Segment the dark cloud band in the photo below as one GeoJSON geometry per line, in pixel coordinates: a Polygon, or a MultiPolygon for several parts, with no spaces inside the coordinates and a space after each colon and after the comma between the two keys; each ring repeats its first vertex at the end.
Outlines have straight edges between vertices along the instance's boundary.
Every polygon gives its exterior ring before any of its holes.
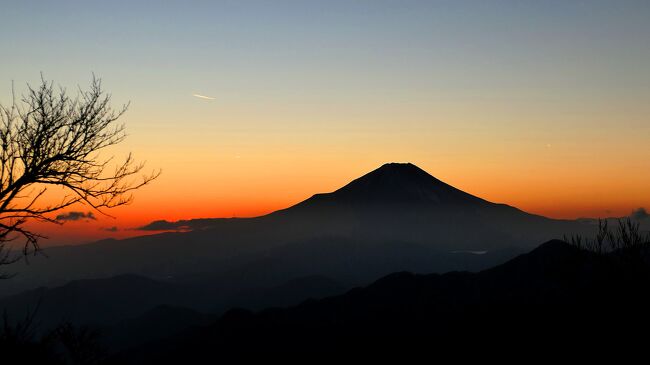
{"type": "Polygon", "coordinates": [[[90,220],[96,220],[96,218],[92,212],[86,212],[88,213],[72,211],[62,214],[58,215],[55,220],[62,221],[69,221],[90,220]]]}

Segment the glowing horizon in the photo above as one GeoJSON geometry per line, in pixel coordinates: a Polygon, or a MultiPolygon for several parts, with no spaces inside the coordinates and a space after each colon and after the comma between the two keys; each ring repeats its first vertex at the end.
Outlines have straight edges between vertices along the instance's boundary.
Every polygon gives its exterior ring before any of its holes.
{"type": "MultiPolygon", "coordinates": [[[[196,197],[183,201],[176,201],[172,204],[158,199],[162,191],[147,187],[146,190],[154,190],[154,192],[140,192],[132,205],[106,211],[111,217],[95,213],[95,220],[81,219],[77,221],[68,221],[59,226],[45,223],[36,224],[37,230],[50,236],[50,240],[41,241],[43,246],[83,243],[106,238],[124,238],[157,233],[153,231],[145,231],[136,229],[157,220],[175,221],[205,218],[247,218],[260,216],[295,205],[317,193],[325,193],[334,191],[375,168],[372,168],[337,183],[340,177],[329,179],[332,187],[317,191],[307,192],[308,185],[296,183],[294,194],[289,194],[284,198],[271,196],[251,195],[239,188],[234,188],[230,191],[221,191],[214,200],[196,197]],[[237,194],[231,198],[226,196],[230,194],[237,194]]],[[[557,219],[628,217],[633,211],[644,206],[619,196],[619,205],[607,205],[602,202],[596,204],[579,206],[570,210],[569,202],[580,202],[573,195],[580,184],[556,186],[561,189],[542,202],[528,196],[534,187],[528,186],[528,194],[517,196],[508,190],[507,185],[502,185],[495,181],[491,190],[481,185],[491,196],[482,195],[453,183],[451,185],[471,194],[495,203],[504,203],[531,213],[557,219]],[[561,188],[569,189],[563,192],[561,188]]],[[[66,210],[65,212],[93,212],[86,206],[78,206],[66,210]]],[[[461,183],[465,186],[473,186],[471,179],[461,183]]],[[[313,185],[323,186],[325,184],[312,181],[313,185]]],[[[445,183],[450,181],[434,175],[445,183]]],[[[283,179],[277,182],[287,182],[283,179]]],[[[601,188],[607,189],[609,185],[601,188]]],[[[540,184],[544,181],[539,179],[540,184]]]]}
{"type": "MultiPolygon", "coordinates": [[[[157,220],[178,220],[205,217],[257,216],[296,204],[316,193],[330,192],[389,161],[411,162],[450,185],[481,198],[553,218],[625,216],[639,207],[650,207],[650,73],[646,72],[650,59],[650,2],[636,1],[545,2],[509,0],[497,3],[477,1],[387,1],[269,2],[260,1],[168,2],[156,5],[120,0],[109,3],[68,0],[51,2],[20,1],[4,9],[2,49],[12,50],[0,70],[0,103],[11,102],[12,80],[19,95],[27,82],[37,85],[41,74],[71,91],[87,86],[93,72],[100,77],[116,108],[130,101],[130,109],[118,120],[125,123],[129,138],[107,154],[122,156],[130,151],[152,169],[163,169],[162,177],[135,194],[134,204],[108,211],[115,219],[95,213],[96,220],[71,221],[61,226],[38,224],[38,229],[52,238],[41,245],[85,242],[108,237],[124,237],[142,233],[128,229],[157,220]]],[[[75,207],[65,211],[89,212],[88,207],[75,207]]]]}

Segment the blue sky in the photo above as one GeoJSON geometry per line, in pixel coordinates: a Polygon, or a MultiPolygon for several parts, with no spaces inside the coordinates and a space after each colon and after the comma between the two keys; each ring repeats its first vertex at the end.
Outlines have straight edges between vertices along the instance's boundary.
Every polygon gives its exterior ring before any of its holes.
{"type": "Polygon", "coordinates": [[[140,211],[160,201],[159,194],[167,194],[187,203],[159,209],[143,218],[189,218],[199,215],[251,215],[283,207],[321,191],[328,191],[388,161],[411,161],[440,178],[477,195],[555,217],[626,213],[639,206],[650,205],[650,143],[650,70],[650,1],[141,1],[2,1],[0,20],[0,102],[8,103],[12,80],[20,94],[26,82],[38,83],[40,74],[70,89],[86,85],[93,72],[102,78],[116,105],[130,101],[132,106],[124,117],[130,136],[118,152],[129,150],[165,172],[155,186],[139,195],[140,211]],[[188,178],[201,182],[193,192],[174,193],[188,178]],[[216,208],[196,212],[199,203],[216,208]],[[195,98],[193,94],[211,96],[214,100],[195,98]]]}

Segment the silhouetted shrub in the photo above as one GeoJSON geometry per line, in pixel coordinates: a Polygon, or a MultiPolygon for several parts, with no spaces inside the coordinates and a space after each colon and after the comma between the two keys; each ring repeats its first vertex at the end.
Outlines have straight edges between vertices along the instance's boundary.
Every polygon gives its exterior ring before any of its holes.
{"type": "Polygon", "coordinates": [[[89,365],[102,363],[106,356],[107,352],[100,343],[100,333],[86,326],[76,327],[69,323],[65,323],[57,327],[52,334],[57,342],[62,357],[65,363],[74,364],[80,364],[89,365]]]}
{"type": "Polygon", "coordinates": [[[35,319],[38,307],[34,311],[30,312],[22,319],[14,323],[10,321],[6,313],[3,314],[3,322],[0,331],[0,358],[8,363],[35,364],[51,364],[90,365],[101,364],[105,360],[106,352],[100,344],[98,332],[85,327],[76,327],[69,323],[62,324],[42,335],[38,335],[38,325],[35,319]]]}
{"type": "Polygon", "coordinates": [[[598,219],[598,228],[596,234],[593,238],[585,238],[579,235],[574,235],[569,237],[565,236],[564,240],[579,249],[589,251],[598,254],[617,254],[628,257],[639,257],[645,254],[650,247],[650,233],[644,233],[640,231],[640,223],[629,218],[617,219],[618,224],[614,230],[610,228],[607,220],[598,219]]]}

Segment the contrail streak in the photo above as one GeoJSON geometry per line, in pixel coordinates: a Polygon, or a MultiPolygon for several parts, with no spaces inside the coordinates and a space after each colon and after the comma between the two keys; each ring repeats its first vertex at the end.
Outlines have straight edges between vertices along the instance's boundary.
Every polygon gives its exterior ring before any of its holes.
{"type": "Polygon", "coordinates": [[[213,97],[206,96],[198,94],[191,94],[195,97],[208,100],[215,100],[215,98],[213,97]]]}

